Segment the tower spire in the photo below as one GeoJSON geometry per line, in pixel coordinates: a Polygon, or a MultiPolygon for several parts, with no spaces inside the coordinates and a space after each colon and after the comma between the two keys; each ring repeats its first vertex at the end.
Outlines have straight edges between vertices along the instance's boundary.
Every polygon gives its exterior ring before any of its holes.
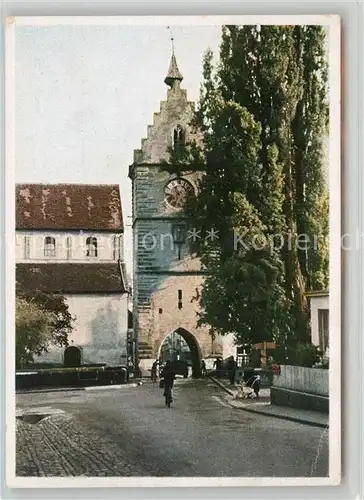
{"type": "Polygon", "coordinates": [[[174,40],[170,26],[167,26],[167,29],[169,29],[171,35],[172,53],[171,59],[167,75],[164,81],[166,84],[172,88],[177,81],[181,82],[183,79],[183,77],[179,70],[176,59],[174,51],[174,40]]]}

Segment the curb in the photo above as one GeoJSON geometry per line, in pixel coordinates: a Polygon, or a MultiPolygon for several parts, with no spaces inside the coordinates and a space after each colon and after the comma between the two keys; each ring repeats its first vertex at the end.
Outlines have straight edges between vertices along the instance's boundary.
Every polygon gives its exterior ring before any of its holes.
{"type": "MultiPolygon", "coordinates": [[[[241,406],[236,406],[227,401],[230,407],[236,409],[262,415],[269,417],[278,418],[283,420],[295,422],[300,423],[314,427],[324,428],[328,428],[329,426],[328,424],[324,424],[320,422],[316,422],[311,420],[307,420],[303,418],[297,417],[293,417],[288,415],[284,415],[272,413],[268,413],[263,411],[251,408],[245,408],[241,406]]],[[[207,377],[217,385],[227,392],[231,396],[236,395],[222,383],[216,379],[210,376],[207,377]]]]}
{"type": "Polygon", "coordinates": [[[304,424],[309,426],[322,428],[324,429],[329,427],[329,424],[325,424],[297,417],[293,417],[291,416],[272,413],[269,413],[262,411],[250,408],[246,408],[235,406],[228,402],[227,402],[232,408],[241,410],[262,415],[269,417],[277,418],[283,420],[304,424]]]}
{"type": "Polygon", "coordinates": [[[26,389],[18,390],[17,389],[16,394],[30,394],[38,393],[59,392],[65,392],[84,391],[86,387],[66,387],[68,388],[64,388],[36,389],[26,389]]]}
{"type": "Polygon", "coordinates": [[[102,386],[70,387],[58,388],[40,389],[36,389],[20,390],[16,391],[16,395],[20,394],[49,393],[50,392],[64,392],[87,391],[92,391],[112,389],[120,389],[124,387],[136,387],[142,384],[139,383],[125,383],[127,384],[110,385],[102,386]]]}
{"type": "Polygon", "coordinates": [[[217,379],[211,376],[207,375],[207,379],[208,378],[221,388],[231,396],[233,396],[235,395],[234,392],[227,388],[226,385],[221,382],[217,379]]]}
{"type": "Polygon", "coordinates": [[[109,390],[115,390],[120,389],[126,387],[137,387],[138,384],[136,383],[132,383],[134,384],[125,384],[115,385],[97,386],[93,386],[85,387],[84,390],[87,391],[109,390]]]}

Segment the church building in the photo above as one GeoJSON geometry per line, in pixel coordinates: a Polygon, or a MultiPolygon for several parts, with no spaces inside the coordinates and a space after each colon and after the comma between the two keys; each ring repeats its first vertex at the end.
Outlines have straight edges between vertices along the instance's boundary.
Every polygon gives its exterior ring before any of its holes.
{"type": "MultiPolygon", "coordinates": [[[[190,126],[195,107],[193,102],[188,100],[186,90],[181,87],[182,77],[173,52],[165,82],[168,87],[167,99],[161,102],[159,112],[154,113],[153,123],[147,127],[147,137],[141,140],[141,149],[134,150],[134,161],[129,170],[129,176],[132,180],[134,261],[133,270],[133,308],[134,332],[138,348],[139,366],[143,374],[147,374],[154,360],[160,356],[161,347],[168,336],[176,333],[182,336],[190,347],[194,373],[198,375],[201,359],[212,360],[218,356],[228,357],[224,349],[225,339],[211,337],[207,327],[197,328],[199,307],[197,298],[204,279],[199,260],[190,254],[191,234],[187,227],[183,210],[185,199],[189,192],[196,192],[197,174],[189,172],[187,168],[181,175],[169,174],[163,166],[170,158],[171,148],[175,149],[194,138],[198,140],[190,126]]],[[[229,348],[234,349],[229,338],[229,348]]]]}
{"type": "Polygon", "coordinates": [[[31,293],[37,290],[55,293],[65,296],[71,314],[75,319],[73,331],[69,336],[70,348],[51,347],[49,352],[35,359],[36,363],[67,364],[67,355],[72,351],[78,353],[79,361],[84,364],[102,363],[112,366],[125,365],[130,354],[127,350],[129,289],[123,255],[123,237],[124,231],[122,207],[118,185],[48,184],[17,184],[16,189],[16,276],[17,286],[31,293]]]}

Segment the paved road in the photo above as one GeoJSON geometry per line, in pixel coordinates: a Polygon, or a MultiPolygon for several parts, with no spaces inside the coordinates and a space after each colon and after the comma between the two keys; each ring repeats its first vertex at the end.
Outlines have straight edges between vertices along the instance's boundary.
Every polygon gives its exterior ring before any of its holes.
{"type": "Polygon", "coordinates": [[[174,405],[170,410],[164,407],[161,390],[155,384],[147,383],[139,387],[124,387],[116,390],[57,392],[17,395],[17,407],[21,412],[38,411],[44,414],[56,413],[36,423],[29,423],[29,418],[17,421],[17,475],[65,476],[193,476],[214,477],[218,476],[321,477],[328,474],[328,431],[305,425],[250,413],[229,407],[224,401],[224,395],[214,384],[204,381],[181,380],[176,383],[174,405]]]}

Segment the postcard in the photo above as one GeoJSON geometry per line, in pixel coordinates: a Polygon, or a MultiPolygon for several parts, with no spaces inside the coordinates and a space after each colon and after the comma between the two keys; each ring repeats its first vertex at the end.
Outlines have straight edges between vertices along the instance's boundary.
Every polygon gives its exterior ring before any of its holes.
{"type": "Polygon", "coordinates": [[[340,367],[340,19],[336,16],[163,16],[159,17],[18,17],[6,19],[6,106],[7,434],[7,483],[9,487],[211,486],[336,485],[341,478],[340,367]]]}

